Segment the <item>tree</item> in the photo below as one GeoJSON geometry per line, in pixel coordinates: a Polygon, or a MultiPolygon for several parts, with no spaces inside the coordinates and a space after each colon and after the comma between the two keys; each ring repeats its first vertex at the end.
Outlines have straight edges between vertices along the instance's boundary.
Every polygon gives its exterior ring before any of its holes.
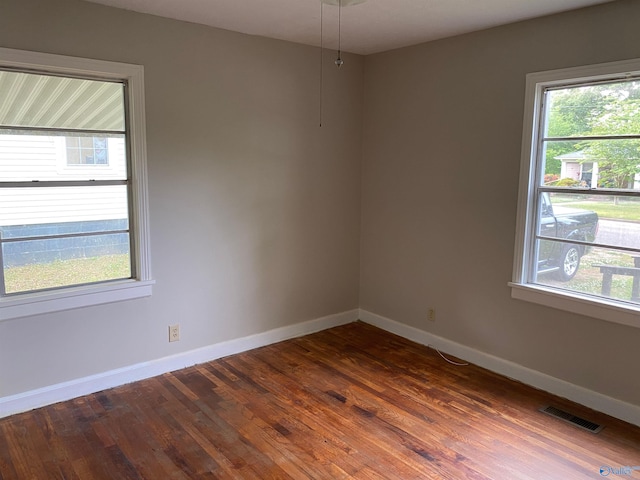
{"type": "MultiPolygon", "coordinates": [[[[583,86],[550,91],[547,95],[549,103],[546,137],[566,137],[628,135],[640,135],[640,81],[623,81],[617,83],[583,86]]],[[[640,172],[640,139],[608,139],[576,142],[548,142],[546,156],[547,166],[544,173],[560,173],[560,162],[554,157],[577,150],[584,151],[584,161],[597,162],[599,167],[599,186],[613,188],[632,188],[635,175],[640,172]]]]}
{"type": "MultiPolygon", "coordinates": [[[[547,94],[548,110],[546,137],[572,137],[588,135],[592,128],[592,121],[600,115],[604,109],[606,101],[598,92],[597,87],[589,86],[552,90],[547,94]]],[[[561,174],[561,161],[555,158],[559,156],[579,150],[576,142],[549,142],[546,147],[546,163],[545,174],[561,174]]]]}
{"type": "MultiPolygon", "coordinates": [[[[636,139],[619,139],[615,140],[604,140],[584,142],[585,156],[598,162],[600,171],[599,176],[599,186],[604,186],[612,188],[633,188],[634,176],[639,173],[640,157],[640,141],[636,139]]],[[[614,135],[640,134],[640,99],[634,98],[618,98],[607,104],[604,112],[594,121],[590,135],[614,135]]]]}

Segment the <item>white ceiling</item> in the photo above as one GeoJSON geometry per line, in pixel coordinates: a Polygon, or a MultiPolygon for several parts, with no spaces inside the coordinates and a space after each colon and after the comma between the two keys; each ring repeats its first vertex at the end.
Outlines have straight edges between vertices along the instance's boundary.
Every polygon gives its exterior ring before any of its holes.
{"type": "MultiPolygon", "coordinates": [[[[341,18],[342,26],[342,50],[360,54],[370,54],[532,18],[607,2],[613,0],[367,0],[363,3],[342,8],[341,18]]],[[[92,2],[216,27],[239,32],[318,46],[320,42],[320,0],[87,0],[92,2]]],[[[338,25],[338,7],[325,4],[323,8],[324,14],[324,47],[337,49],[338,25]]],[[[328,3],[337,3],[337,0],[324,0],[328,3]]]]}

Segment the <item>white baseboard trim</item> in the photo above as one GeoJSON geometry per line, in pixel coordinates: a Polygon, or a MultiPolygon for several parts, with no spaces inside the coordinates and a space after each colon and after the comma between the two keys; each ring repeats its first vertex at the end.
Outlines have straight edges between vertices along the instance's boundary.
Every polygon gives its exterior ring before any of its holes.
{"type": "Polygon", "coordinates": [[[640,426],[640,406],[627,403],[534,370],[429,333],[361,309],[359,316],[360,320],[400,336],[424,345],[431,345],[442,351],[489,370],[539,389],[573,401],[593,409],[607,414],[635,425],[640,426]]]}
{"type": "Polygon", "coordinates": [[[640,426],[640,407],[604,395],[446,339],[367,311],[356,309],[224,342],[162,358],[14,395],[0,398],[0,418],[133,382],[278,342],[360,320],[423,345],[432,345],[440,350],[497,373],[534,387],[568,399],[636,425],[640,426]]]}
{"type": "Polygon", "coordinates": [[[360,310],[356,309],[332,315],[220,343],[170,356],[117,369],[10,396],[0,398],[0,418],[89,394],[148,378],[256,348],[356,321],[360,310]]]}

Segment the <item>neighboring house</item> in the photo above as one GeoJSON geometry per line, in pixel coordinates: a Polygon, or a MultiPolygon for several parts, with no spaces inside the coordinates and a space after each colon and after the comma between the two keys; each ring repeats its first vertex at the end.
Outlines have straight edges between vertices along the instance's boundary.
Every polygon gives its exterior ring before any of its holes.
{"type": "Polygon", "coordinates": [[[598,162],[588,161],[584,151],[577,151],[558,156],[553,158],[561,161],[561,169],[560,178],[570,178],[580,182],[584,182],[585,186],[592,188],[597,188],[598,184],[598,162]]]}
{"type": "MultiPolygon", "coordinates": [[[[583,151],[575,151],[555,157],[554,158],[561,161],[561,169],[560,178],[570,178],[584,183],[584,186],[591,188],[598,188],[599,174],[598,162],[590,161],[583,151]]],[[[634,178],[633,189],[640,189],[640,174],[636,174],[634,178]]]]}

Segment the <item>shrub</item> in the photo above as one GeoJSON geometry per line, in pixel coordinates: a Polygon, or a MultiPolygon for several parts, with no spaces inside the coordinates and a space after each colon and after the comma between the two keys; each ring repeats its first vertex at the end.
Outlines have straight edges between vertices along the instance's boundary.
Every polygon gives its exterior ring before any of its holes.
{"type": "Polygon", "coordinates": [[[566,177],[559,180],[555,183],[555,186],[564,187],[576,187],[581,185],[581,182],[577,180],[570,178],[566,177]]]}

